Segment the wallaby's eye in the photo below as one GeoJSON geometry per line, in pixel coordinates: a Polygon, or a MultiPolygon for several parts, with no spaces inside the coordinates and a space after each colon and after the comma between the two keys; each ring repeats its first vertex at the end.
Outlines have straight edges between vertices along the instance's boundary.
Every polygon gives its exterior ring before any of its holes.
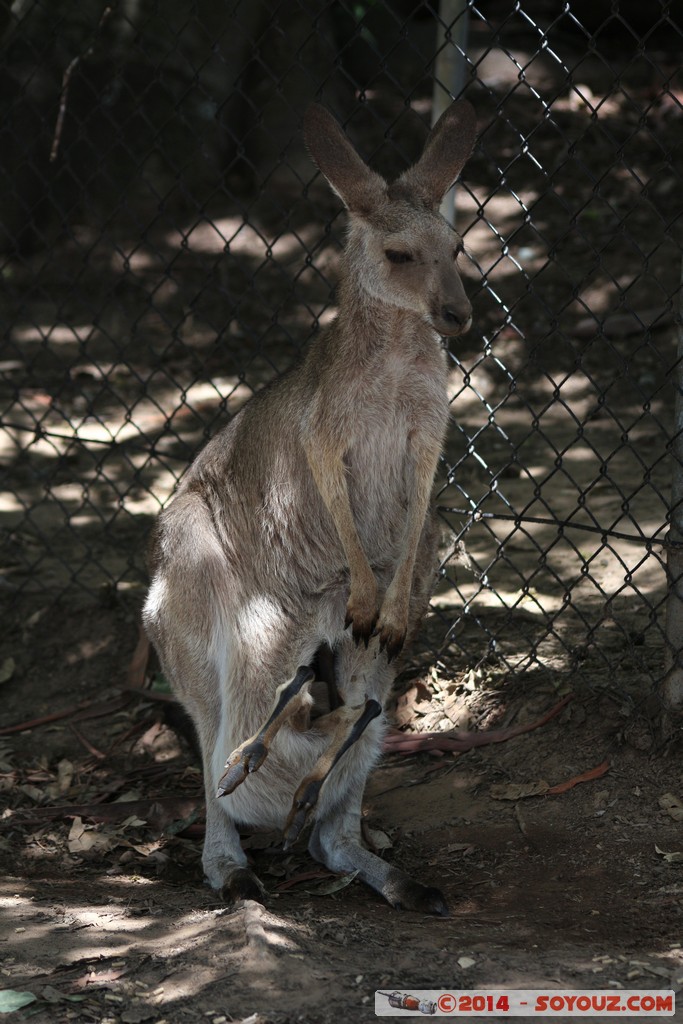
{"type": "Polygon", "coordinates": [[[387,258],[392,264],[402,264],[412,262],[413,258],[409,252],[388,249],[384,252],[387,258]]]}
{"type": "Polygon", "coordinates": [[[464,251],[464,245],[460,241],[453,251],[453,257],[455,261],[464,251]]]}

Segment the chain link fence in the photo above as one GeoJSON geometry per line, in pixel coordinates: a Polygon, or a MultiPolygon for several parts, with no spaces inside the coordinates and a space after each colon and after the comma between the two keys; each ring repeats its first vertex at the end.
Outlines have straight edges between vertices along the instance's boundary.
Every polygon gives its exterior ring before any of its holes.
{"type": "Polygon", "coordinates": [[[464,673],[469,685],[534,671],[561,689],[569,674],[628,703],[653,693],[683,703],[668,681],[676,671],[680,569],[667,568],[667,548],[676,555],[683,532],[669,535],[672,480],[681,471],[675,418],[678,366],[676,334],[682,246],[683,17],[665,0],[644,4],[622,0],[446,0],[435,4],[254,0],[230,3],[85,0],[75,7],[52,0],[16,0],[1,5],[0,232],[3,338],[0,363],[3,557],[0,594],[55,599],[71,589],[143,591],[145,533],[199,446],[261,386],[296,360],[309,336],[334,315],[333,287],[344,218],[304,152],[299,129],[306,103],[318,97],[334,111],[361,152],[379,172],[393,178],[419,154],[429,122],[453,95],[464,94],[477,110],[481,138],[456,190],[456,221],[469,253],[464,270],[475,311],[475,328],[451,349],[452,422],[436,496],[444,526],[443,573],[418,657],[464,673]]]}

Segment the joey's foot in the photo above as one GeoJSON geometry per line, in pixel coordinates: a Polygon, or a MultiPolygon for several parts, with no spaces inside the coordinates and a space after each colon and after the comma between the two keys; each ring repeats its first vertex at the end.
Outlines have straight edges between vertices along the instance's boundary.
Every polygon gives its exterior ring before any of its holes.
{"type": "Polygon", "coordinates": [[[352,594],[347,605],[345,623],[345,628],[352,627],[352,636],[357,646],[362,641],[367,649],[370,640],[373,635],[378,616],[378,610],[375,595],[370,601],[356,600],[352,594]]]}
{"type": "Polygon", "coordinates": [[[436,916],[449,917],[449,910],[444,896],[438,888],[425,886],[415,881],[396,868],[390,874],[382,893],[390,904],[397,909],[411,910],[436,916]]]}
{"type": "Polygon", "coordinates": [[[243,867],[237,867],[228,877],[219,891],[222,899],[226,904],[232,904],[244,899],[249,899],[260,903],[264,903],[266,892],[262,884],[255,874],[250,869],[243,867]]]}
{"type": "Polygon", "coordinates": [[[296,842],[304,827],[311,811],[316,805],[321,787],[324,779],[316,779],[302,784],[295,794],[289,815],[284,827],[284,838],[283,849],[288,850],[296,842]]]}
{"type": "Polygon", "coordinates": [[[268,748],[260,739],[247,741],[235,750],[226,761],[225,770],[218,784],[216,795],[219,798],[232,792],[246,779],[247,775],[258,770],[263,763],[268,753],[268,748]]]}

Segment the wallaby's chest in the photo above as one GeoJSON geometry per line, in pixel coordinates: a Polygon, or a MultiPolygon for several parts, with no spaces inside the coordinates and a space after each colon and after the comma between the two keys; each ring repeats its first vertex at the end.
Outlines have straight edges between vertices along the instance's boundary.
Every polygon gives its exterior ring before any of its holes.
{"type": "Polygon", "coordinates": [[[414,451],[422,444],[441,443],[448,417],[447,373],[445,355],[438,344],[429,339],[429,343],[419,346],[397,346],[389,350],[368,371],[363,387],[355,397],[357,425],[353,433],[358,441],[370,441],[369,452],[374,451],[381,460],[393,453],[401,460],[408,447],[414,451]]]}

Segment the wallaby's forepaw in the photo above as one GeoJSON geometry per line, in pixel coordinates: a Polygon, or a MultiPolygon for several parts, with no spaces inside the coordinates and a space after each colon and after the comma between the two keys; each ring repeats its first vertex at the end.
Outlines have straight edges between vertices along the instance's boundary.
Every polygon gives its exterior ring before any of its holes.
{"type": "Polygon", "coordinates": [[[401,617],[397,618],[389,612],[385,613],[383,606],[374,634],[379,637],[379,646],[381,651],[385,651],[389,662],[400,654],[405,642],[407,630],[407,618],[401,617]]]}
{"type": "Polygon", "coordinates": [[[396,632],[389,627],[379,628],[374,632],[379,638],[379,645],[380,651],[386,651],[388,663],[399,655],[404,645],[406,634],[405,632],[396,632]]]}
{"type": "Polygon", "coordinates": [[[225,770],[218,784],[216,795],[219,798],[232,792],[246,779],[247,775],[259,769],[263,763],[268,753],[268,747],[260,740],[249,740],[236,749],[228,758],[225,765],[225,770]]]}
{"type": "Polygon", "coordinates": [[[357,646],[362,641],[367,649],[370,640],[374,633],[379,613],[374,599],[371,603],[357,602],[350,598],[347,607],[345,622],[345,628],[352,627],[352,636],[357,646]]]}
{"type": "Polygon", "coordinates": [[[231,904],[247,898],[263,904],[266,892],[262,884],[255,874],[247,867],[237,867],[228,877],[220,890],[220,895],[225,903],[231,904]]]}

